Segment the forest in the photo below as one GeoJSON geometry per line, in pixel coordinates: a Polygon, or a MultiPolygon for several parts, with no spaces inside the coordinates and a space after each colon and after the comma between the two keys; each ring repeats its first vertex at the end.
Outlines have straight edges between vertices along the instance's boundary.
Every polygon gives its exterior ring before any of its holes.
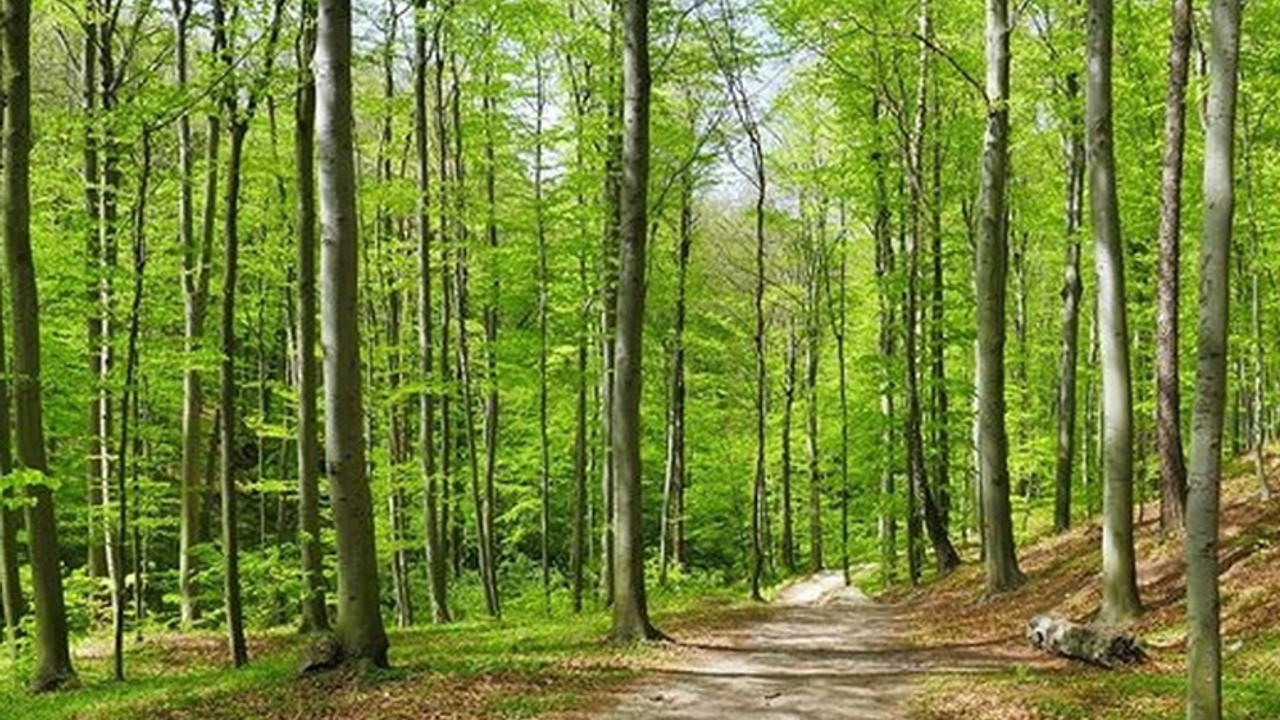
{"type": "Polygon", "coordinates": [[[1280,508],[1274,499],[1280,407],[1280,276],[1276,264],[1280,169],[1280,3],[1253,0],[3,0],[0,321],[0,580],[7,651],[0,664],[0,718],[673,718],[739,717],[868,718],[1280,718],[1280,693],[1264,679],[1280,669],[1280,508]],[[704,680],[662,680],[660,667],[743,651],[764,690],[709,659],[704,680]],[[810,636],[788,676],[759,635],[810,636]]]}

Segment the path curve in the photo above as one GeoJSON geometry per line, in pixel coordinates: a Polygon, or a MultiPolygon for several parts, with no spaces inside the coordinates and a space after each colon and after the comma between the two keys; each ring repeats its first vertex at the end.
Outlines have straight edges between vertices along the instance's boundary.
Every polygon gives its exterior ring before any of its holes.
{"type": "Polygon", "coordinates": [[[603,717],[612,720],[734,720],[738,718],[898,720],[907,716],[912,692],[922,674],[984,672],[1004,667],[1000,658],[985,654],[981,648],[911,648],[904,638],[897,609],[870,600],[856,587],[846,587],[839,572],[824,572],[784,588],[763,619],[716,634],[715,643],[691,646],[667,664],[646,671],[647,679],[629,689],[603,717]]]}

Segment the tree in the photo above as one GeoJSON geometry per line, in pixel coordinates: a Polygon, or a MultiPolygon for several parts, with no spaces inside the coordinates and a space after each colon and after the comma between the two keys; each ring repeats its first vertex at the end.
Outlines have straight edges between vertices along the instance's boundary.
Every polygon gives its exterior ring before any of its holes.
{"type": "Polygon", "coordinates": [[[27,503],[25,511],[29,554],[32,571],[34,616],[36,623],[36,670],[31,686],[37,692],[52,691],[76,681],[69,650],[68,630],[60,567],[58,535],[53,494],[45,476],[47,470],[42,399],[39,302],[31,243],[30,157],[31,153],[31,67],[30,63],[31,9],[29,0],[9,0],[4,25],[4,57],[7,67],[5,90],[6,103],[4,159],[5,187],[4,218],[5,255],[10,280],[13,335],[13,397],[16,408],[15,424],[18,467],[25,472],[27,503]]]}
{"type": "Polygon", "coordinates": [[[649,620],[645,584],[640,427],[642,337],[644,320],[648,182],[649,174],[650,65],[648,0],[623,0],[623,128],[620,199],[620,255],[617,300],[617,329],[611,427],[615,481],[613,602],[613,638],[620,643],[661,637],[649,620]]]}
{"type": "Polygon", "coordinates": [[[1124,622],[1137,616],[1141,609],[1138,595],[1133,530],[1133,414],[1123,250],[1117,193],[1112,116],[1112,56],[1113,0],[1090,0],[1088,20],[1088,80],[1086,88],[1086,128],[1091,214],[1094,239],[1097,280],[1097,308],[1102,372],[1104,500],[1103,519],[1103,578],[1102,619],[1111,622],[1124,622]]]}
{"type": "Polygon", "coordinates": [[[297,309],[298,400],[297,414],[299,510],[299,540],[305,593],[302,604],[302,627],[308,632],[322,632],[329,629],[320,538],[319,480],[321,453],[317,435],[317,395],[318,381],[315,355],[317,302],[316,295],[316,263],[315,132],[316,88],[309,60],[314,54],[316,42],[316,7],[313,0],[305,0],[302,9],[298,64],[301,76],[295,94],[295,148],[297,171],[297,226],[298,286],[297,309]]]}
{"type": "Polygon", "coordinates": [[[317,103],[316,122],[319,180],[319,203],[322,234],[321,261],[321,341],[324,348],[325,451],[337,540],[338,564],[338,615],[335,630],[343,661],[386,667],[388,643],[379,609],[377,559],[375,549],[372,504],[366,469],[361,397],[357,284],[358,240],[355,183],[351,70],[351,0],[320,0],[315,61],[317,103]]]}
{"type": "Polygon", "coordinates": [[[976,371],[978,414],[977,441],[983,524],[983,547],[989,595],[1011,590],[1024,580],[1018,567],[1012,531],[1006,421],[1004,353],[1006,336],[1005,309],[1008,269],[1008,216],[1006,202],[1009,154],[1009,33],[1007,0],[986,0],[986,89],[987,119],[982,166],[982,203],[976,257],[977,312],[978,318],[976,371]]]}
{"type": "Polygon", "coordinates": [[[1182,527],[1186,494],[1186,466],[1183,456],[1180,424],[1181,398],[1178,364],[1181,207],[1181,199],[1186,110],[1186,91],[1191,40],[1191,0],[1171,0],[1172,23],[1168,64],[1169,69],[1161,182],[1161,206],[1159,236],[1159,264],[1157,326],[1157,451],[1160,461],[1161,487],[1161,529],[1168,532],[1182,527]]]}
{"type": "Polygon", "coordinates": [[[1226,368],[1228,325],[1228,278],[1234,214],[1235,121],[1237,99],[1240,5],[1237,0],[1212,0],[1211,5],[1211,38],[1204,174],[1204,207],[1197,337],[1197,367],[1191,460],[1186,518],[1188,651],[1187,720],[1218,720],[1222,717],[1218,536],[1221,471],[1221,450],[1226,392],[1226,368]]]}
{"type": "MultiPolygon", "coordinates": [[[[435,369],[433,362],[431,256],[432,231],[429,215],[431,203],[429,184],[431,172],[428,144],[429,127],[427,93],[428,50],[425,0],[419,0],[415,6],[417,14],[414,41],[414,138],[417,169],[418,207],[419,339],[422,377],[430,378],[435,369]]],[[[436,393],[428,391],[420,395],[420,430],[422,466],[424,481],[424,529],[433,616],[435,622],[442,623],[450,621],[447,596],[446,561],[442,539],[443,525],[440,521],[439,505],[441,477],[436,470],[434,430],[436,393]]],[[[447,406],[441,402],[442,436],[450,433],[447,406]]],[[[448,332],[447,321],[442,326],[442,332],[448,332]]],[[[436,42],[438,46],[439,34],[437,29],[436,42]]]]}

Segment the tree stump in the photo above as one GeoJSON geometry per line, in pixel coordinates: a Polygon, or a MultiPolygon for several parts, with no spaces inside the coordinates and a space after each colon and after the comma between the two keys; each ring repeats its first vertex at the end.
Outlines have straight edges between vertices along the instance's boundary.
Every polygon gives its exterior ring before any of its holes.
{"type": "Polygon", "coordinates": [[[1078,624],[1064,618],[1038,614],[1028,622],[1026,633],[1031,646],[1053,654],[1081,661],[1109,669],[1142,662],[1146,659],[1146,654],[1140,646],[1138,640],[1131,634],[1110,627],[1078,624]]]}

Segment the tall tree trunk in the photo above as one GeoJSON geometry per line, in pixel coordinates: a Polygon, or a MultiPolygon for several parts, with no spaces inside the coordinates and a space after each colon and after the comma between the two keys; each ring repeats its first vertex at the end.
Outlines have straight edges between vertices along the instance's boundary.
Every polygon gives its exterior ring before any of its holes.
{"type": "Polygon", "coordinates": [[[645,264],[649,162],[649,108],[650,92],[648,0],[623,0],[623,128],[620,204],[620,258],[617,303],[616,375],[613,390],[612,444],[616,469],[613,638],[622,643],[660,636],[649,621],[645,586],[640,417],[642,366],[642,339],[645,298],[645,264]]]}
{"type": "Polygon", "coordinates": [[[220,472],[222,541],[225,610],[233,665],[240,667],[248,661],[244,632],[239,566],[237,514],[238,489],[236,480],[238,448],[236,433],[238,426],[236,402],[238,393],[235,376],[235,358],[237,347],[235,324],[235,303],[238,274],[238,211],[242,153],[247,125],[233,119],[230,123],[230,143],[224,215],[225,266],[223,276],[221,331],[220,398],[221,432],[220,448],[221,458],[220,472]]]}
{"type": "Polygon", "coordinates": [[[320,185],[319,202],[323,243],[321,250],[321,341],[324,348],[324,364],[326,463],[333,506],[338,560],[338,615],[335,629],[344,661],[386,667],[388,643],[380,615],[373,511],[363,443],[358,320],[358,244],[354,156],[351,69],[351,0],[320,0],[315,61],[317,103],[316,126],[320,185]]]}
{"type": "MultiPolygon", "coordinates": [[[[943,236],[943,120],[941,110],[941,93],[936,90],[931,102],[934,114],[934,137],[932,143],[930,223],[930,254],[932,265],[930,308],[930,377],[931,442],[933,446],[933,479],[939,516],[944,532],[949,532],[951,521],[952,494],[950,465],[951,455],[949,401],[945,357],[947,344],[943,236]]],[[[845,275],[842,265],[842,282],[845,275]]]]}
{"type": "Polygon", "coordinates": [[[792,436],[797,377],[798,339],[793,318],[789,328],[787,351],[785,362],[783,412],[781,435],[781,471],[782,563],[788,574],[795,574],[797,567],[795,548],[793,507],[792,436]]]}
{"type": "MultiPolygon", "coordinates": [[[[893,449],[895,445],[893,358],[895,351],[893,324],[895,316],[891,288],[895,262],[890,229],[891,217],[889,207],[887,184],[888,165],[887,156],[877,137],[877,146],[871,158],[875,166],[875,211],[874,230],[876,249],[876,275],[879,312],[879,350],[883,371],[881,383],[881,439],[883,448],[880,486],[878,531],[881,548],[881,571],[887,585],[896,582],[897,555],[897,519],[893,506],[896,493],[893,449]]],[[[872,116],[877,126],[877,136],[882,119],[880,95],[873,96],[872,116]]]]}
{"type": "MultiPolygon", "coordinates": [[[[601,568],[600,579],[606,605],[613,605],[615,589],[615,499],[617,483],[613,453],[614,392],[616,371],[615,343],[617,335],[618,275],[623,140],[622,133],[622,84],[614,64],[610,63],[605,105],[607,137],[602,200],[605,208],[602,236],[600,276],[601,348],[600,395],[601,481],[602,517],[601,528],[601,568]]],[[[620,3],[626,0],[610,0],[609,23],[609,57],[618,57],[620,3]]]]}
{"type": "MultiPolygon", "coordinates": [[[[181,176],[179,188],[179,229],[183,255],[184,351],[188,358],[183,375],[181,490],[178,581],[181,626],[188,628],[199,618],[198,591],[194,577],[196,571],[193,547],[199,543],[202,499],[203,413],[204,408],[202,378],[194,357],[200,348],[206,316],[210,266],[214,235],[219,129],[217,117],[209,118],[205,200],[201,236],[196,237],[193,198],[195,152],[189,114],[185,112],[178,118],[179,165],[181,176]]],[[[189,87],[187,33],[193,8],[192,0],[175,0],[175,48],[179,91],[185,92],[189,87]]]]}
{"type": "Polygon", "coordinates": [[[314,55],[316,40],[315,0],[304,0],[298,63],[302,76],[296,92],[295,144],[298,190],[297,203],[298,309],[297,315],[298,393],[299,528],[304,595],[302,603],[302,627],[305,632],[324,632],[329,629],[321,544],[320,493],[321,451],[318,436],[317,396],[319,381],[315,352],[317,330],[316,263],[315,131],[316,89],[309,59],[314,55]]]}
{"type": "MultiPolygon", "coordinates": [[[[13,487],[0,488],[0,606],[5,620],[6,640],[11,652],[11,659],[17,660],[19,652],[18,640],[19,624],[27,610],[21,584],[18,548],[21,513],[14,502],[16,498],[13,487]]],[[[0,476],[7,476],[13,471],[12,418],[13,414],[8,352],[6,344],[4,320],[6,313],[4,306],[7,272],[0,273],[0,476]]],[[[0,136],[4,129],[5,99],[0,93],[0,136]]],[[[3,47],[0,47],[0,67],[3,67],[3,47]]]]}
{"type": "MultiPolygon", "coordinates": [[[[667,452],[660,533],[660,578],[665,584],[668,561],[681,562],[682,533],[678,532],[683,523],[682,510],[686,472],[685,419],[686,387],[685,382],[685,334],[687,310],[687,278],[693,231],[693,215],[692,200],[693,186],[692,171],[687,168],[680,175],[680,221],[677,254],[676,302],[670,371],[667,452]]],[[[790,545],[790,519],[784,520],[784,545],[790,545]]],[[[789,550],[784,546],[784,558],[790,556],[789,550]]],[[[791,558],[788,568],[795,562],[791,558]]]]}
{"type": "Polygon", "coordinates": [[[1252,448],[1254,457],[1255,476],[1262,499],[1269,502],[1274,493],[1269,483],[1265,459],[1266,428],[1265,379],[1266,358],[1263,326],[1262,275],[1265,271],[1265,259],[1261,252],[1259,227],[1257,217],[1254,183],[1253,156],[1253,140],[1250,127],[1248,98],[1245,98],[1243,110],[1242,156],[1244,168],[1243,178],[1245,186],[1247,225],[1249,236],[1251,343],[1253,362],[1252,448]]]}
{"type": "Polygon", "coordinates": [[[1088,22],[1088,80],[1086,92],[1086,117],[1091,215],[1095,242],[1103,404],[1103,483],[1102,620],[1119,623],[1136,617],[1141,611],[1137,588],[1133,530],[1133,415],[1124,270],[1124,255],[1116,187],[1112,116],[1112,66],[1113,0],[1090,0],[1088,22]]]}
{"type": "Polygon", "coordinates": [[[1161,209],[1158,242],[1159,248],[1156,325],[1157,443],[1161,477],[1161,508],[1160,523],[1163,533],[1182,529],[1186,494],[1186,467],[1183,455],[1180,425],[1179,334],[1179,314],[1181,199],[1186,111],[1186,94],[1192,25],[1190,0],[1171,0],[1172,15],[1161,184],[1161,209]]]}
{"type": "Polygon", "coordinates": [[[849,543],[850,536],[849,507],[851,491],[849,472],[849,407],[847,362],[846,353],[848,272],[847,267],[847,232],[845,207],[842,202],[840,210],[841,228],[837,250],[839,255],[837,311],[833,319],[834,331],[837,347],[837,362],[839,374],[840,426],[841,434],[841,555],[843,579],[847,586],[852,583],[849,543]]]}
{"type": "MultiPolygon", "coordinates": [[[[145,231],[145,212],[151,165],[151,144],[149,130],[144,130],[142,139],[143,155],[137,202],[134,209],[133,266],[134,277],[132,301],[128,317],[125,380],[122,394],[119,448],[116,471],[117,525],[113,541],[118,569],[113,579],[114,609],[113,619],[114,661],[114,676],[117,681],[124,681],[124,648],[126,591],[125,572],[125,540],[128,529],[127,483],[129,462],[131,410],[135,409],[138,391],[137,374],[139,359],[138,339],[140,326],[146,264],[145,231]]],[[[140,586],[139,555],[135,549],[133,560],[133,574],[136,588],[140,586]]],[[[141,622],[140,612],[135,617],[135,624],[141,622]]],[[[136,452],[132,462],[137,465],[136,452]]]]}
{"type": "MultiPolygon", "coordinates": [[[[99,41],[96,21],[85,24],[84,46],[82,56],[82,107],[85,117],[82,180],[84,184],[86,217],[98,218],[99,208],[100,169],[96,123],[98,90],[98,55],[99,41]]],[[[91,577],[104,577],[107,573],[106,549],[102,518],[102,480],[107,449],[101,445],[103,416],[100,393],[95,389],[88,408],[90,432],[93,445],[89,453],[88,472],[89,499],[88,518],[88,569],[91,577]]],[[[90,309],[98,304],[100,270],[97,266],[101,253],[98,223],[92,222],[88,230],[85,259],[88,271],[87,301],[90,309]]],[[[92,376],[96,385],[100,378],[101,344],[104,328],[103,317],[98,309],[91,309],[87,324],[87,352],[92,376]]],[[[87,17],[96,17],[98,12],[95,0],[87,0],[87,17]]]]}
{"type": "Polygon", "coordinates": [[[950,541],[941,519],[927,475],[923,434],[919,361],[917,342],[920,312],[919,305],[920,249],[924,242],[924,226],[925,170],[924,153],[927,118],[928,59],[931,51],[928,46],[931,29],[928,0],[920,0],[920,74],[916,105],[917,111],[908,155],[911,213],[909,239],[906,298],[904,306],[904,346],[907,404],[906,432],[907,436],[908,466],[911,482],[910,492],[919,506],[940,573],[946,573],[960,564],[960,559],[950,541]]]}
{"type": "Polygon", "coordinates": [[[978,424],[977,441],[983,524],[983,542],[988,594],[997,594],[1018,586],[1024,579],[1018,567],[1012,529],[1005,393],[1006,300],[1008,268],[1008,215],[1006,194],[1009,157],[1009,45],[1008,0],[986,0],[986,78],[987,118],[982,167],[982,203],[977,248],[977,368],[978,424]]]}
{"type": "Polygon", "coordinates": [[[550,452],[548,432],[548,364],[549,342],[548,311],[549,276],[543,180],[544,170],[543,164],[544,146],[543,132],[547,102],[545,70],[541,53],[535,60],[536,84],[535,153],[534,164],[535,219],[538,257],[539,368],[539,448],[540,470],[540,556],[544,602],[549,613],[551,604],[551,569],[550,546],[551,521],[550,452]]]}
{"type": "MultiPolygon", "coordinates": [[[[1069,114],[1066,134],[1067,188],[1065,207],[1066,220],[1065,227],[1067,247],[1061,296],[1063,304],[1058,379],[1057,430],[1057,451],[1055,481],[1055,531],[1064,532],[1071,526],[1071,494],[1076,445],[1076,418],[1080,304],[1083,293],[1079,234],[1083,219],[1085,161],[1082,122],[1074,108],[1069,114]]],[[[1077,72],[1071,70],[1065,78],[1066,100],[1073,109],[1078,99],[1079,85],[1077,72]]]]}
{"type": "MultiPolygon", "coordinates": [[[[495,617],[502,615],[497,580],[497,553],[494,526],[496,510],[496,478],[500,401],[498,386],[497,350],[501,285],[496,264],[486,269],[490,277],[490,287],[485,299],[483,311],[485,361],[486,365],[483,434],[485,457],[482,496],[477,520],[485,525],[484,539],[488,561],[481,566],[482,577],[492,604],[492,610],[495,617]]],[[[495,140],[493,134],[493,121],[496,110],[491,79],[486,70],[482,102],[484,125],[486,216],[486,238],[490,257],[494,258],[499,245],[497,220],[495,140]]]]}
{"type": "MultiPolygon", "coordinates": [[[[13,377],[18,467],[41,474],[48,470],[44,440],[40,367],[40,336],[37,288],[30,236],[30,177],[31,125],[30,102],[30,3],[26,0],[10,0],[4,25],[4,55],[7,60],[4,164],[4,247],[10,280],[14,347],[13,377]]],[[[54,496],[50,487],[42,483],[27,484],[26,526],[33,585],[36,667],[31,689],[38,691],[53,691],[75,680],[68,644],[68,630],[61,576],[54,496]]]]}
{"type": "Polygon", "coordinates": [[[571,593],[574,613],[581,612],[583,605],[584,571],[591,542],[589,538],[590,528],[587,522],[588,500],[588,418],[587,403],[589,330],[591,321],[588,298],[590,292],[587,274],[587,262],[584,255],[579,255],[579,282],[583,297],[580,323],[577,331],[574,457],[574,482],[572,498],[572,532],[570,554],[571,593]]]}
{"type": "MultiPolygon", "coordinates": [[[[823,480],[821,472],[818,443],[817,381],[820,351],[820,329],[816,316],[816,278],[810,278],[805,303],[806,349],[805,385],[807,458],[809,487],[808,520],[811,550],[809,560],[809,570],[813,573],[819,572],[825,567],[822,504],[823,480]]],[[[811,268],[809,273],[815,273],[816,269],[811,268]]]]}
{"type": "Polygon", "coordinates": [[[1219,720],[1222,716],[1220,617],[1218,547],[1222,436],[1226,380],[1226,365],[1228,329],[1228,271],[1232,240],[1234,201],[1234,145],[1240,17],[1239,0],[1211,0],[1212,27],[1204,173],[1204,210],[1201,248],[1196,392],[1193,414],[1193,432],[1186,519],[1188,650],[1187,720],[1219,720]]]}
{"type": "MultiPolygon", "coordinates": [[[[415,7],[419,16],[415,26],[414,49],[414,136],[418,190],[417,202],[419,347],[422,377],[431,378],[435,369],[433,357],[431,259],[432,228],[429,215],[431,204],[429,185],[431,170],[428,149],[427,52],[426,0],[417,0],[415,7]]],[[[424,482],[424,533],[430,595],[434,622],[438,624],[450,622],[447,592],[447,568],[442,539],[442,524],[439,510],[442,475],[437,475],[434,432],[436,392],[427,391],[420,394],[420,427],[421,457],[424,482]]],[[[441,393],[442,439],[450,434],[444,398],[448,393],[441,393]]],[[[435,46],[439,47],[440,37],[437,31],[435,46]]],[[[443,152],[444,143],[440,141],[438,151],[443,152]]],[[[447,334],[447,319],[442,328],[447,334]]],[[[447,348],[442,344],[442,354],[447,353],[447,348]]]]}

